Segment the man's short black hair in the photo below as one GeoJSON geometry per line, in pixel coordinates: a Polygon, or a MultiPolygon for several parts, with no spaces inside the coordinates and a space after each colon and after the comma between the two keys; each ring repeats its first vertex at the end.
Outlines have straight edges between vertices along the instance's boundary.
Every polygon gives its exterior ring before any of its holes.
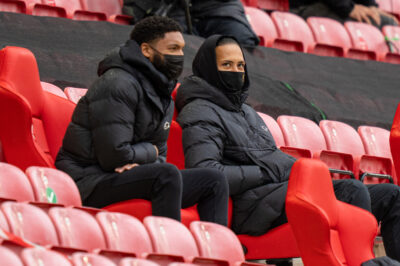
{"type": "Polygon", "coordinates": [[[172,32],[182,32],[182,28],[180,26],[176,21],[172,19],[167,17],[156,16],[152,16],[144,19],[136,23],[131,33],[130,38],[135,41],[140,45],[145,42],[151,42],[157,39],[164,38],[165,33],[172,32]]]}

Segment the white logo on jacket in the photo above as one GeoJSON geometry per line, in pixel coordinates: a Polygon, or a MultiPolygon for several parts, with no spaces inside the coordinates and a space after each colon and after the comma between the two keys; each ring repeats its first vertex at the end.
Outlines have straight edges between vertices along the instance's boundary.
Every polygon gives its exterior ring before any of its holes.
{"type": "Polygon", "coordinates": [[[164,130],[168,130],[170,127],[170,123],[169,122],[165,122],[164,126],[164,130]]]}

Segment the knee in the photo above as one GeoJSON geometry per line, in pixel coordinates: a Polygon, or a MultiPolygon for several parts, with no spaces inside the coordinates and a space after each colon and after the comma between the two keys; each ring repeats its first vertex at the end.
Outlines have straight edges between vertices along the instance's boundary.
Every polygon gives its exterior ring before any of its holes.
{"type": "Polygon", "coordinates": [[[228,182],[226,177],[225,176],[221,171],[214,169],[203,169],[203,176],[209,180],[210,185],[219,191],[223,192],[227,192],[228,195],[229,187],[228,182]]]}
{"type": "Polygon", "coordinates": [[[160,174],[158,180],[162,185],[172,186],[177,188],[181,188],[182,186],[182,177],[180,172],[178,168],[175,166],[171,164],[165,163],[166,164],[162,164],[162,166],[160,170],[160,174]]]}

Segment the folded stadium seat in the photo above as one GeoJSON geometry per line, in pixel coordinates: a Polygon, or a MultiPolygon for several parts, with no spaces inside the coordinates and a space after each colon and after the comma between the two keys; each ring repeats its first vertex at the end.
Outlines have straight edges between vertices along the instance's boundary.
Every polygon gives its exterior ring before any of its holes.
{"type": "MultiPolygon", "coordinates": [[[[156,263],[149,260],[134,258],[123,258],[118,265],[119,266],[158,266],[160,265],[156,263]]],[[[174,266],[172,262],[169,266],[174,266]]],[[[178,266],[177,264],[176,266],[178,266]]]]}
{"type": "Polygon", "coordinates": [[[64,91],[66,95],[69,100],[76,104],[79,102],[80,98],[84,96],[87,92],[88,89],[84,88],[66,87],[64,91]]]}
{"type": "Polygon", "coordinates": [[[62,9],[64,9],[68,18],[76,20],[87,20],[102,21],[107,20],[107,18],[104,14],[100,13],[87,11],[83,10],[82,4],[81,4],[80,0],[42,0],[43,4],[47,6],[54,7],[62,9]]]}
{"type": "Polygon", "coordinates": [[[184,153],[182,143],[182,129],[179,124],[175,121],[172,121],[170,126],[170,130],[167,142],[168,149],[167,156],[167,162],[175,165],[179,169],[185,169],[184,153]]]}
{"type": "Polygon", "coordinates": [[[57,87],[57,86],[50,83],[45,82],[41,82],[41,85],[44,91],[46,91],[65,99],[67,99],[67,97],[61,88],[57,87]]]}
{"type": "Polygon", "coordinates": [[[246,7],[257,7],[257,1],[259,0],[241,0],[242,4],[246,7]]]}
{"type": "Polygon", "coordinates": [[[0,0],[0,11],[3,12],[23,13],[25,13],[27,12],[27,8],[24,0],[0,0]]]}
{"type": "Polygon", "coordinates": [[[51,1],[53,4],[50,4],[46,3],[50,0],[24,0],[26,4],[27,8],[27,12],[26,13],[31,15],[40,16],[58,17],[67,18],[67,13],[65,9],[63,7],[55,6],[54,3],[54,0],[51,1]]]}
{"type": "Polygon", "coordinates": [[[398,26],[385,26],[382,28],[382,32],[384,35],[386,41],[387,39],[387,42],[389,46],[389,51],[390,51],[394,53],[400,53],[400,27],[398,26]]]}
{"type": "Polygon", "coordinates": [[[122,5],[120,1],[118,0],[81,0],[82,5],[84,10],[88,11],[101,13],[105,14],[108,18],[109,21],[112,22],[125,25],[129,25],[132,19],[132,17],[125,15],[122,14],[122,5]]]}
{"type": "MultiPolygon", "coordinates": [[[[317,17],[311,17],[306,20],[313,34],[316,41],[316,45],[314,48],[313,53],[319,55],[342,57],[346,56],[349,49],[352,49],[352,45],[350,37],[347,32],[343,25],[339,22],[335,20],[327,18],[317,17]]],[[[363,51],[357,51],[355,52],[363,53],[363,51]]],[[[352,52],[353,50],[349,51],[352,52]]]]}
{"type": "Polygon", "coordinates": [[[54,251],[49,250],[42,248],[26,248],[22,251],[20,256],[25,266],[72,266],[72,264],[66,257],[59,253],[54,251]]]}
{"type": "Polygon", "coordinates": [[[398,183],[394,179],[391,159],[377,156],[366,155],[362,141],[356,130],[350,126],[344,123],[336,121],[324,120],[320,122],[320,126],[325,138],[328,150],[332,151],[341,152],[353,155],[354,163],[354,173],[362,182],[375,184],[376,183],[398,183]]]}
{"type": "Polygon", "coordinates": [[[275,120],[275,119],[268,115],[260,112],[257,112],[260,117],[262,118],[268,129],[271,133],[275,141],[277,147],[280,147],[285,145],[284,138],[281,130],[278,124],[275,120]]]}
{"type": "Polygon", "coordinates": [[[1,205],[1,209],[7,219],[11,233],[33,243],[45,246],[58,246],[59,243],[56,231],[51,220],[44,211],[37,207],[27,203],[5,202],[1,205]]]}
{"type": "Polygon", "coordinates": [[[112,261],[105,257],[97,254],[77,252],[72,255],[72,259],[73,263],[74,266],[117,266],[112,261]]]}
{"type": "Polygon", "coordinates": [[[289,222],[293,229],[302,259],[305,265],[336,265],[359,266],[364,262],[374,258],[373,247],[374,240],[377,232],[377,222],[374,216],[370,213],[360,208],[338,201],[335,196],[328,169],[326,165],[317,160],[307,159],[303,158],[296,162],[292,170],[289,182],[286,203],[286,211],[289,222]]]}
{"type": "Polygon", "coordinates": [[[303,157],[320,159],[327,164],[333,174],[333,178],[346,178],[350,177],[354,178],[354,163],[352,155],[328,150],[326,144],[325,138],[317,124],[310,120],[305,118],[293,116],[278,116],[278,121],[283,133],[286,145],[300,150],[298,152],[290,150],[283,150],[288,153],[297,158],[303,157]]]}
{"type": "Polygon", "coordinates": [[[400,104],[399,104],[394,118],[390,134],[390,144],[391,152],[395,168],[396,173],[399,174],[400,172],[400,104]]]}
{"type": "Polygon", "coordinates": [[[41,166],[54,167],[54,160],[61,146],[66,129],[70,121],[75,106],[72,102],[45,91],[41,88],[39,73],[34,55],[27,49],[19,47],[6,47],[0,51],[0,60],[2,63],[0,66],[0,139],[2,143],[4,155],[8,162],[24,170],[31,165],[41,166]],[[21,79],[21,73],[25,74],[21,79]]]}
{"type": "Polygon", "coordinates": [[[373,26],[365,23],[355,22],[346,22],[345,26],[352,40],[353,48],[370,52],[369,53],[369,58],[354,56],[350,53],[347,54],[347,57],[351,58],[360,59],[366,59],[377,60],[386,62],[391,63],[400,63],[400,54],[396,53],[391,53],[385,40],[380,30],[373,26]]]}
{"type": "Polygon", "coordinates": [[[31,201],[35,200],[34,199],[34,194],[31,186],[25,174],[18,168],[10,164],[0,162],[0,199],[3,200],[31,201]]]}
{"type": "Polygon", "coordinates": [[[257,7],[261,9],[270,10],[285,11],[289,11],[289,0],[257,0],[257,7]]]}
{"type": "Polygon", "coordinates": [[[276,11],[271,14],[271,17],[276,26],[278,33],[280,39],[288,41],[288,43],[274,43],[274,47],[284,50],[290,51],[305,52],[312,52],[315,45],[314,37],[310,29],[305,21],[300,17],[294,14],[286,12],[280,12],[276,11]]]}
{"type": "Polygon", "coordinates": [[[24,265],[18,256],[12,251],[5,247],[0,246],[0,257],[1,265],[8,266],[24,266],[24,265]]]}
{"type": "Polygon", "coordinates": [[[268,14],[261,10],[253,7],[245,7],[245,11],[247,19],[255,33],[257,34],[260,40],[259,46],[272,47],[274,42],[278,37],[278,35],[274,24],[268,14]]]}
{"type": "Polygon", "coordinates": [[[241,244],[236,235],[228,228],[224,226],[215,223],[195,221],[191,223],[190,230],[197,244],[199,250],[200,256],[204,257],[211,258],[228,261],[230,266],[239,265],[261,265],[261,264],[245,262],[245,258],[241,244]]]}

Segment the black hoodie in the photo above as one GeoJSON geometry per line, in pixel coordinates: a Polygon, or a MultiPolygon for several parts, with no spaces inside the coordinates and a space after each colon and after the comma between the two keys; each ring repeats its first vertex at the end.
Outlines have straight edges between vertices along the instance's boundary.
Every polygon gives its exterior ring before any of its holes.
{"type": "Polygon", "coordinates": [[[98,182],[107,175],[114,172],[114,169],[129,163],[136,163],[143,164],[157,162],[165,162],[167,149],[166,143],[172,118],[174,106],[170,96],[176,82],[169,82],[165,76],[155,68],[151,62],[143,55],[138,44],[130,39],[126,44],[110,53],[99,65],[98,70],[99,78],[95,81],[86,94],[78,103],[64,138],[62,146],[56,160],[56,167],[68,173],[74,179],[78,186],[83,200],[88,197],[98,182]],[[160,155],[156,157],[156,151],[153,145],[157,145],[160,155]]]}
{"type": "MultiPolygon", "coordinates": [[[[223,36],[212,36],[206,40],[198,52],[193,63],[193,69],[194,75],[184,79],[178,91],[176,102],[179,113],[177,120],[183,129],[183,144],[185,156],[185,167],[190,168],[204,167],[218,169],[224,173],[229,182],[230,192],[234,202],[232,229],[237,233],[243,233],[257,235],[265,233],[270,227],[272,222],[284,212],[284,203],[288,178],[295,159],[277,149],[272,136],[267,127],[255,111],[249,106],[242,103],[238,105],[233,101],[222,87],[222,82],[218,74],[215,51],[218,40],[223,36]]],[[[246,80],[241,99],[246,99],[246,93],[249,82],[246,73],[246,80]]]]}

